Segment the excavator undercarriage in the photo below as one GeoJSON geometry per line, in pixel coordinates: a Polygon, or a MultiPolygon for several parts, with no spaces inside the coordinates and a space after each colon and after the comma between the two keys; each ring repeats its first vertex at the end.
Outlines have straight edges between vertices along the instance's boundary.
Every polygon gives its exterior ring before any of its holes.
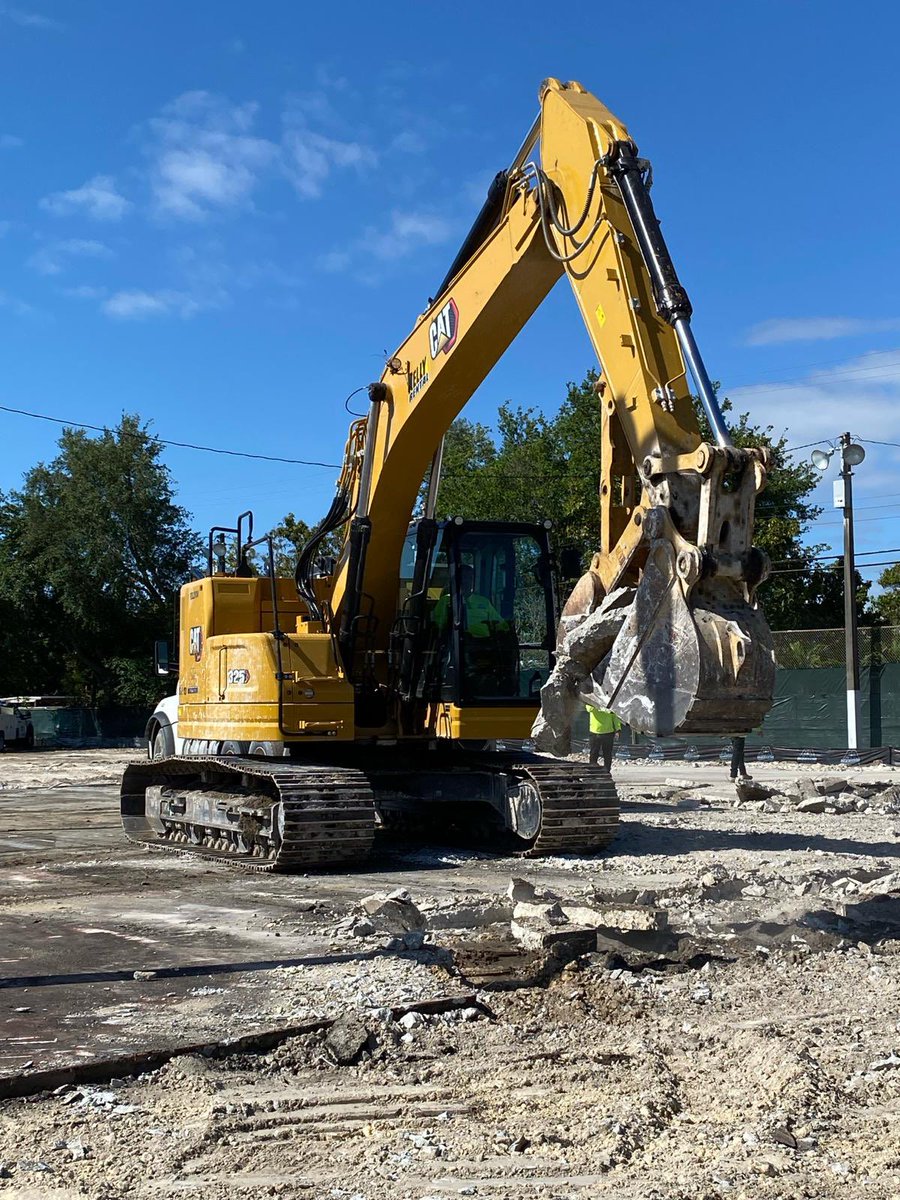
{"type": "Polygon", "coordinates": [[[612,778],[583,763],[550,760],[533,754],[456,752],[442,768],[414,753],[392,768],[370,755],[359,767],[333,761],[299,762],[252,759],[172,758],[129,765],[122,783],[122,820],[129,839],[158,848],[187,852],[265,872],[282,872],[363,862],[371,853],[378,830],[398,835],[435,833],[440,841],[459,835],[480,846],[530,856],[597,852],[615,836],[618,808],[612,778]]]}

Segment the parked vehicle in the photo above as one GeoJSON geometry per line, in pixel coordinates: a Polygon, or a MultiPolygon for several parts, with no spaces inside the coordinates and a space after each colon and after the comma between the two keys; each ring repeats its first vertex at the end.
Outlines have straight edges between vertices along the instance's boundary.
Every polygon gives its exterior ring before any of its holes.
{"type": "Polygon", "coordinates": [[[15,703],[0,705],[0,752],[8,746],[14,746],[26,749],[33,749],[35,742],[34,728],[31,719],[31,711],[15,703]]]}

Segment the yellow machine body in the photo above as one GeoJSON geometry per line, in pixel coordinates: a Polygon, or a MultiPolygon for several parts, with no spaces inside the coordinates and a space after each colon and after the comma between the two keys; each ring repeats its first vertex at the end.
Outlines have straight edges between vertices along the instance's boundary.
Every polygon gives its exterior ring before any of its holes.
{"type": "MultiPolygon", "coordinates": [[[[294,628],[281,639],[281,660],[272,631],[276,620],[269,578],[213,575],[185,584],[181,590],[178,705],[180,737],[196,742],[195,753],[219,753],[224,745],[238,743],[246,753],[255,743],[265,748],[289,742],[352,742],[357,735],[354,713],[354,690],[338,664],[333,639],[317,622],[310,622],[293,580],[277,578],[277,604],[281,629],[294,628]]],[[[428,705],[426,725],[430,738],[481,741],[493,738],[526,739],[538,708],[462,707],[449,702],[428,705]]],[[[395,726],[386,726],[381,735],[392,739],[401,736],[395,726]]]]}

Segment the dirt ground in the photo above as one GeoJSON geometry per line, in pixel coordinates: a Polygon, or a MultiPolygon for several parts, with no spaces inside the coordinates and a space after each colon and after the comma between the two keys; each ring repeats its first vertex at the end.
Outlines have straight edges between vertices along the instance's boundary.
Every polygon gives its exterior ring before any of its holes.
{"type": "MultiPolygon", "coordinates": [[[[0,1094],[32,1092],[0,1101],[0,1194],[16,1198],[332,1197],[347,1200],[436,1200],[454,1196],[686,1200],[900,1196],[900,805],[886,788],[900,779],[890,767],[855,769],[842,793],[778,798],[809,781],[809,769],[761,766],[753,774],[780,794],[741,804],[721,765],[623,763],[615,770],[623,801],[621,835],[602,856],[529,861],[446,847],[381,845],[373,862],[355,873],[266,878],[129,845],[119,832],[114,782],[129,755],[111,750],[0,756],[0,1094]],[[360,907],[364,898],[406,889],[394,906],[422,917],[407,934],[360,907]]],[[[838,788],[838,770],[816,768],[813,777],[838,788]]]]}

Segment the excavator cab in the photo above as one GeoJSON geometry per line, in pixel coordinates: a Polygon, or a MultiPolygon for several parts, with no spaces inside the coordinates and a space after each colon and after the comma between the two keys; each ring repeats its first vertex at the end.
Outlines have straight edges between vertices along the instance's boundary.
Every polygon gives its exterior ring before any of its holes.
{"type": "Polygon", "coordinates": [[[501,522],[474,522],[459,518],[441,522],[425,519],[411,524],[401,559],[399,602],[392,657],[397,669],[396,692],[406,706],[449,701],[459,707],[515,706],[535,708],[552,666],[552,651],[555,641],[555,600],[547,526],[501,522]]]}

